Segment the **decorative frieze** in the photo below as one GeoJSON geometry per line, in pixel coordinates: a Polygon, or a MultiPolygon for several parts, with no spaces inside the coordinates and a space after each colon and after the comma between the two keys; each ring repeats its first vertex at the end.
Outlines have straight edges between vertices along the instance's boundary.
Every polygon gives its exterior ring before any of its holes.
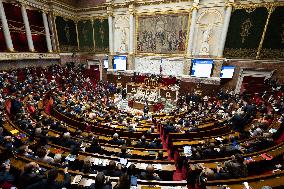
{"type": "Polygon", "coordinates": [[[14,60],[33,59],[60,59],[60,58],[59,54],[53,53],[0,53],[0,61],[7,60],[14,60]]]}

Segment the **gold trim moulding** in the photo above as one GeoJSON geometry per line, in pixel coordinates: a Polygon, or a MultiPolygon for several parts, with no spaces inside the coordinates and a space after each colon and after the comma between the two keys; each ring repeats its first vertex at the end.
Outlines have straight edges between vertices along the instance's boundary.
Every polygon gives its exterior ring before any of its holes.
{"type": "Polygon", "coordinates": [[[250,4],[252,3],[248,4],[233,4],[234,9],[246,9],[255,8],[266,7],[268,9],[271,7],[284,6],[284,2],[268,2],[264,3],[260,3],[250,4]]]}
{"type": "Polygon", "coordinates": [[[166,53],[160,53],[162,54],[154,53],[136,53],[135,56],[140,57],[149,56],[164,57],[183,57],[187,56],[183,53],[184,54],[180,54],[174,53],[176,54],[166,53]]]}
{"type": "Polygon", "coordinates": [[[0,61],[9,60],[15,60],[32,59],[60,59],[60,58],[59,54],[55,53],[0,53],[0,61]]]}
{"type": "Polygon", "coordinates": [[[135,15],[138,16],[151,16],[159,14],[163,15],[164,14],[188,14],[192,12],[190,9],[180,9],[178,10],[158,10],[150,12],[136,12],[135,15]]]}

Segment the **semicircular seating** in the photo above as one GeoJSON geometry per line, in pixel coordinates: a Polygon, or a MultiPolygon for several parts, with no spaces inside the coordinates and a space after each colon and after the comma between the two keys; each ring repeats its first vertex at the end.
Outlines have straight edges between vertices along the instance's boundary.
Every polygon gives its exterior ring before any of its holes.
{"type": "MultiPolygon", "coordinates": [[[[83,168],[88,161],[92,164],[93,171],[97,172],[106,171],[110,162],[114,161],[118,166],[119,171],[124,172],[130,164],[134,164],[138,175],[145,171],[147,165],[152,164],[162,181],[137,180],[138,187],[158,185],[164,188],[171,186],[177,188],[194,187],[191,183],[198,184],[194,179],[206,178],[207,188],[216,188],[221,185],[226,185],[232,188],[243,188],[243,182],[249,182],[253,188],[259,188],[265,184],[277,187],[284,186],[280,179],[284,177],[284,170],[275,171],[275,166],[283,163],[283,140],[277,134],[283,130],[283,122],[279,121],[280,115],[275,112],[269,113],[269,118],[263,116],[258,107],[253,114],[243,108],[235,111],[242,111],[242,117],[246,117],[246,121],[237,123],[243,126],[243,130],[236,129],[232,114],[231,119],[223,118],[217,111],[222,107],[208,107],[216,102],[224,103],[217,98],[212,98],[212,104],[204,105],[204,108],[197,106],[192,106],[186,110],[174,110],[169,114],[154,114],[149,117],[122,111],[113,106],[113,94],[108,93],[106,84],[102,82],[94,83],[85,81],[82,71],[75,67],[69,70],[65,67],[54,66],[53,68],[32,72],[20,81],[14,79],[8,80],[5,89],[5,115],[6,119],[3,125],[5,135],[13,137],[15,141],[8,141],[8,137],[6,137],[0,148],[3,160],[9,158],[16,175],[19,175],[27,163],[34,161],[47,171],[57,166],[63,169],[68,161],[69,173],[73,181],[72,188],[88,187],[94,181],[97,173],[84,173],[83,168]],[[225,169],[231,159],[231,154],[242,154],[248,174],[244,178],[223,177],[218,171],[220,164],[225,169]],[[27,144],[35,153],[44,146],[48,150],[49,156],[55,157],[48,163],[39,158],[36,153],[28,156],[19,153],[16,149],[27,144]],[[87,152],[94,139],[98,142],[102,150],[98,153],[87,152]],[[120,157],[122,146],[125,146],[130,156],[125,159],[120,157]],[[53,79],[50,70],[63,72],[53,79]],[[115,134],[118,134],[120,143],[111,143],[115,134]],[[192,151],[188,154],[184,149],[185,146],[191,146],[192,151]],[[22,85],[26,86],[22,90],[13,90],[13,85],[18,89],[22,85]],[[161,142],[159,148],[155,148],[157,140],[161,142]],[[68,132],[68,143],[64,141],[68,132]],[[259,126],[262,130],[261,133],[257,133],[259,126]],[[8,148],[9,143],[13,143],[12,147],[8,148]],[[61,160],[55,159],[60,154],[61,160]],[[65,77],[64,81],[59,77],[65,77]]],[[[240,100],[230,98],[235,107],[242,105],[240,100]]],[[[118,181],[118,177],[111,176],[110,180],[113,184],[118,181]]],[[[6,73],[7,77],[12,73],[17,73],[17,70],[6,73]]],[[[252,100],[245,102],[250,105],[256,103],[252,100]]],[[[60,174],[59,179],[63,178],[64,174],[60,174]]],[[[24,72],[29,68],[25,69],[18,72],[24,72]]],[[[264,101],[266,97],[260,97],[264,101]]]]}

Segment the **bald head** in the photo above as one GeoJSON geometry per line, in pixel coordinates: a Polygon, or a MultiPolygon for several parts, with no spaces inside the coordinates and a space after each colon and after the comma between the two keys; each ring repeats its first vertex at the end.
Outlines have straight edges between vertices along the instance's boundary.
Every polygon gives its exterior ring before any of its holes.
{"type": "Polygon", "coordinates": [[[154,172],[154,166],[150,164],[146,167],[147,174],[148,173],[149,174],[153,174],[154,172]]]}

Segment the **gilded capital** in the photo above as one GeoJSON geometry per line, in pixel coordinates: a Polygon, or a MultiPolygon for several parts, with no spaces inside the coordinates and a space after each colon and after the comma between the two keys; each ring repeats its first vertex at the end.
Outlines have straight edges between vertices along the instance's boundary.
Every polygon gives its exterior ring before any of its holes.
{"type": "Polygon", "coordinates": [[[113,9],[111,7],[107,7],[107,15],[110,17],[114,16],[113,15],[113,9]]]}
{"type": "Polygon", "coordinates": [[[190,9],[192,10],[196,9],[197,11],[199,9],[198,5],[193,4],[192,8],[190,9]]]}
{"type": "Polygon", "coordinates": [[[235,4],[234,0],[228,0],[227,4],[226,5],[227,7],[231,7],[235,5],[235,4]]]}
{"type": "Polygon", "coordinates": [[[129,13],[133,15],[134,13],[135,15],[135,6],[132,4],[130,4],[129,7],[129,13]]]}

